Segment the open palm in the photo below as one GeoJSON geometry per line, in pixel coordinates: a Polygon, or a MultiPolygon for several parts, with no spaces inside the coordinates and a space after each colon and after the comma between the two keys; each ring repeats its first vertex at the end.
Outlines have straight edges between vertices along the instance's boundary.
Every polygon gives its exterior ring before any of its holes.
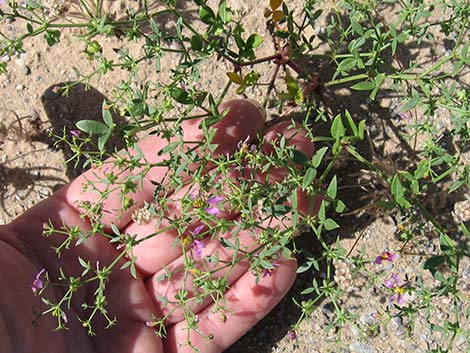
{"type": "MultiPolygon", "coordinates": [[[[63,236],[55,233],[46,238],[42,236],[43,224],[51,221],[57,229],[64,225],[90,231],[91,226],[80,207],[86,202],[95,203],[99,194],[83,190],[83,183],[92,183],[99,190],[104,176],[109,170],[103,167],[88,171],[48,199],[35,206],[10,224],[0,228],[0,331],[1,352],[103,352],[130,353],[189,352],[193,350],[187,342],[203,352],[220,352],[233,343],[271,310],[285,294],[293,282],[296,266],[295,261],[282,259],[272,275],[264,278],[257,284],[245,261],[240,261],[228,276],[230,287],[225,294],[225,302],[231,312],[224,321],[214,310],[214,303],[208,300],[192,305],[191,309],[198,315],[198,327],[204,336],[187,329],[187,323],[180,308],[161,304],[159,297],[172,298],[188,282],[177,276],[165,281],[156,280],[163,272],[163,266],[177,272],[183,265],[181,248],[172,246],[176,235],[170,230],[142,242],[134,250],[139,278],[134,279],[128,270],[113,271],[110,280],[106,285],[105,293],[109,317],[118,319],[114,326],[105,329],[106,320],[98,317],[92,322],[97,336],[89,336],[86,329],[75,317],[84,318],[80,303],[93,303],[96,286],[80,288],[74,296],[70,311],[66,313],[69,329],[53,333],[57,320],[49,316],[41,317],[35,326],[31,325],[34,313],[43,311],[46,307],[31,291],[31,285],[37,273],[44,267],[51,281],[58,277],[60,267],[68,275],[79,275],[83,270],[77,258],[102,266],[108,265],[119,255],[119,251],[104,236],[92,236],[79,246],[72,246],[58,258],[53,249],[63,242],[63,236]],[[148,323],[154,317],[161,317],[167,314],[165,339],[160,339],[148,323]],[[203,337],[210,334],[214,337],[208,340],[203,337]]],[[[123,233],[134,235],[140,240],[155,231],[157,221],[137,222],[132,220],[132,213],[147,201],[151,201],[155,187],[151,181],[165,181],[166,167],[155,167],[148,172],[141,188],[133,194],[133,206],[127,211],[118,211],[122,202],[119,190],[110,193],[102,208],[105,231],[113,224],[123,233]]],[[[236,100],[225,104],[231,109],[222,121],[215,125],[216,131],[213,143],[218,145],[215,154],[233,153],[241,141],[253,140],[263,129],[264,117],[257,106],[247,100],[236,100]]],[[[307,155],[313,155],[313,145],[299,129],[288,127],[290,123],[282,123],[265,130],[266,141],[262,149],[269,154],[271,142],[280,134],[291,136],[290,143],[307,155]]],[[[153,136],[139,142],[146,162],[157,163],[163,158],[156,153],[168,144],[166,140],[153,136]]],[[[201,256],[216,253],[221,257],[232,258],[231,251],[205,238],[201,256]]],[[[185,141],[202,140],[202,133],[198,128],[200,121],[191,120],[183,123],[185,141]]],[[[188,186],[171,196],[170,212],[181,212],[177,201],[190,191],[188,186]]],[[[249,232],[238,233],[241,247],[253,248],[253,239],[249,232]]],[[[58,300],[64,295],[59,287],[49,286],[45,293],[48,298],[58,300]]],[[[270,181],[281,181],[286,173],[281,169],[270,172],[270,181]]],[[[234,218],[239,217],[221,208],[219,217],[234,218]]],[[[307,209],[307,200],[298,205],[307,209]]],[[[200,225],[193,224],[189,229],[194,229],[200,225]]],[[[231,236],[228,232],[219,236],[231,236]]],[[[217,276],[225,275],[222,270],[217,276]]],[[[189,185],[190,176],[186,180],[189,185]]]]}

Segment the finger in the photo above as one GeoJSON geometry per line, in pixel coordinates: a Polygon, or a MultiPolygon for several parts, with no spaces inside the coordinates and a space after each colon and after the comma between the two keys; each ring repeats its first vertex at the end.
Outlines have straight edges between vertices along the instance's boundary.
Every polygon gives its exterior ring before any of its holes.
{"type": "Polygon", "coordinates": [[[191,353],[195,347],[201,353],[217,353],[221,352],[231,345],[256,324],[262,318],[267,315],[284,296],[292,285],[295,278],[296,264],[294,260],[282,260],[281,264],[271,276],[261,279],[258,285],[255,284],[255,278],[251,273],[247,272],[235,282],[227,292],[224,298],[226,305],[226,322],[217,310],[216,304],[210,305],[198,314],[198,329],[202,335],[189,328],[185,320],[169,327],[167,337],[164,343],[166,353],[191,353]],[[202,336],[213,337],[212,339],[206,339],[202,336]]]}
{"type": "MultiPolygon", "coordinates": [[[[152,136],[145,139],[138,144],[139,149],[123,152],[124,158],[129,159],[139,155],[139,150],[143,153],[135,162],[144,164],[143,166],[132,170],[124,170],[113,166],[114,160],[109,160],[100,168],[91,170],[86,172],[76,179],[68,186],[66,196],[68,202],[76,209],[83,213],[88,205],[100,204],[99,211],[102,216],[101,221],[106,225],[113,223],[120,228],[129,222],[133,211],[142,205],[145,200],[151,200],[155,189],[154,183],[165,184],[168,180],[168,169],[165,165],[159,166],[157,164],[164,162],[167,156],[157,154],[169,144],[166,139],[156,136],[152,136]],[[116,180],[136,185],[136,191],[125,194],[116,180]],[[127,208],[123,204],[123,196],[132,200],[132,206],[127,208]],[[139,174],[146,169],[146,174],[139,188],[139,174]],[[147,165],[157,165],[147,170],[147,165]],[[84,191],[84,186],[89,189],[84,191]],[[107,198],[102,198],[103,193],[107,198]]],[[[245,100],[234,100],[221,105],[219,110],[229,109],[227,115],[219,122],[213,126],[216,130],[212,143],[218,146],[213,155],[230,153],[234,151],[238,142],[247,138],[255,136],[264,123],[265,115],[258,105],[251,101],[245,100]]],[[[182,121],[183,135],[183,141],[203,141],[203,134],[200,126],[202,118],[182,121]]]]}

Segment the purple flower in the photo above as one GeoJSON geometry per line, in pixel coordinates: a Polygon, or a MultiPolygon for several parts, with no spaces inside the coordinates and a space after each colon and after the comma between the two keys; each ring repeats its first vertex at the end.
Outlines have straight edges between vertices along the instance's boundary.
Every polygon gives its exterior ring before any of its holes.
{"type": "Polygon", "coordinates": [[[385,286],[393,291],[393,293],[390,299],[391,302],[396,301],[399,305],[403,305],[405,303],[404,294],[406,293],[406,289],[405,289],[409,284],[409,282],[405,281],[407,282],[400,283],[400,278],[397,274],[393,274],[390,279],[386,279],[384,282],[385,286]]]}
{"type": "Polygon", "coordinates": [[[34,282],[33,280],[33,285],[32,283],[31,288],[34,294],[35,294],[44,287],[44,284],[42,280],[41,279],[42,274],[45,272],[45,268],[42,268],[36,276],[34,282]]]}
{"type": "Polygon", "coordinates": [[[287,334],[286,337],[290,340],[295,340],[297,337],[296,332],[294,330],[290,330],[287,334]]]}
{"type": "Polygon", "coordinates": [[[71,130],[70,132],[70,136],[71,134],[72,136],[77,138],[80,137],[81,134],[80,131],[76,130],[71,130]]]}
{"type": "Polygon", "coordinates": [[[196,227],[191,231],[191,235],[194,236],[198,235],[202,230],[205,227],[202,225],[200,225],[196,227]]]}
{"type": "Polygon", "coordinates": [[[275,268],[279,267],[279,264],[277,262],[273,262],[275,263],[272,263],[272,267],[274,268],[268,269],[264,269],[263,273],[262,274],[262,278],[264,278],[268,276],[270,276],[271,277],[273,272],[275,268]]]}
{"type": "Polygon", "coordinates": [[[197,259],[201,259],[202,255],[202,249],[204,248],[204,244],[203,242],[196,239],[197,240],[193,240],[192,244],[192,248],[194,251],[197,259]]]}
{"type": "Polygon", "coordinates": [[[250,140],[250,136],[248,135],[246,139],[242,141],[239,141],[237,145],[237,150],[238,150],[245,153],[251,153],[255,151],[256,147],[254,144],[250,144],[249,146],[248,141],[250,140]]]}
{"type": "Polygon", "coordinates": [[[218,196],[217,195],[207,199],[207,204],[210,206],[204,209],[208,214],[216,216],[218,216],[220,212],[220,210],[217,204],[224,199],[222,198],[224,197],[218,196]]]}
{"type": "Polygon", "coordinates": [[[237,149],[240,150],[241,150],[243,146],[247,144],[250,139],[250,135],[248,135],[245,140],[240,140],[237,144],[237,149]]]}
{"type": "Polygon", "coordinates": [[[375,264],[380,264],[384,261],[387,260],[385,261],[393,262],[398,256],[398,254],[392,253],[388,251],[384,251],[379,254],[374,261],[375,264]]]}

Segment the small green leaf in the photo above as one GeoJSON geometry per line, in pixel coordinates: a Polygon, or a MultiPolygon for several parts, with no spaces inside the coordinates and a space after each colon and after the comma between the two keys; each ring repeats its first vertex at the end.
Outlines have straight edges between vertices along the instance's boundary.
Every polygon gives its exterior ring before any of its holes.
{"type": "Polygon", "coordinates": [[[113,118],[111,113],[109,109],[106,101],[103,101],[102,108],[102,116],[103,120],[107,126],[111,129],[114,128],[113,118]]]}
{"type": "Polygon", "coordinates": [[[341,61],[338,66],[337,68],[337,72],[341,73],[345,73],[356,67],[357,63],[357,59],[353,57],[349,58],[347,58],[341,61]]]}
{"type": "Polygon", "coordinates": [[[328,218],[322,223],[327,231],[329,231],[337,228],[340,226],[332,219],[328,218]]]}
{"type": "Polygon", "coordinates": [[[351,86],[351,89],[356,90],[362,91],[371,90],[375,88],[376,86],[377,85],[373,82],[368,81],[365,81],[354,84],[355,85],[351,86]]]}
{"type": "Polygon", "coordinates": [[[101,152],[105,152],[104,151],[105,146],[111,135],[111,130],[109,130],[104,134],[99,136],[98,139],[98,147],[101,152]]]}
{"type": "Polygon", "coordinates": [[[226,1],[224,0],[222,1],[221,1],[218,7],[218,15],[220,19],[224,24],[230,22],[232,18],[231,11],[226,5],[226,1]]]}
{"type": "Polygon", "coordinates": [[[275,204],[275,205],[268,207],[264,207],[263,210],[265,213],[270,215],[275,216],[284,215],[291,211],[291,207],[281,204],[275,204]]]}
{"type": "Polygon", "coordinates": [[[364,30],[362,26],[353,18],[350,19],[351,25],[351,27],[355,33],[361,36],[364,34],[364,30]]]}
{"type": "Polygon", "coordinates": [[[304,176],[302,185],[302,189],[304,190],[306,189],[311,185],[317,174],[317,172],[316,168],[315,168],[309,167],[311,168],[308,168],[304,176]]]}
{"type": "Polygon", "coordinates": [[[302,152],[296,149],[294,150],[293,151],[293,162],[303,165],[305,165],[309,162],[309,158],[302,152]]]}
{"type": "Polygon", "coordinates": [[[80,130],[87,133],[97,135],[102,135],[106,134],[109,130],[109,127],[103,123],[93,120],[81,120],[76,123],[76,127],[80,130]]]}
{"type": "Polygon", "coordinates": [[[191,48],[196,51],[201,51],[203,47],[203,41],[201,36],[196,34],[192,36],[190,41],[191,45],[191,48]]]}
{"type": "Polygon", "coordinates": [[[312,164],[314,168],[318,168],[322,161],[324,156],[326,153],[328,149],[328,147],[323,147],[316,151],[312,159],[312,164]]]}
{"type": "Polygon", "coordinates": [[[337,140],[338,140],[345,136],[345,129],[340,115],[337,115],[334,119],[332,124],[331,127],[331,135],[337,140]]]}
{"type": "Polygon", "coordinates": [[[240,85],[244,83],[244,81],[241,75],[235,72],[228,72],[226,73],[230,80],[231,81],[236,84],[240,85]]]}
{"type": "Polygon", "coordinates": [[[425,270],[429,270],[435,277],[436,269],[437,267],[445,262],[446,258],[445,256],[435,256],[431,257],[424,262],[423,267],[425,270]]]}
{"type": "Polygon", "coordinates": [[[358,128],[358,137],[362,140],[364,139],[365,125],[365,120],[361,120],[359,123],[358,128]]]}
{"type": "Polygon", "coordinates": [[[246,48],[249,49],[253,49],[258,47],[263,41],[262,37],[257,34],[254,34],[250,35],[246,42],[246,48]]]}
{"type": "Polygon", "coordinates": [[[351,129],[353,133],[353,135],[357,137],[358,135],[358,130],[356,125],[350,113],[346,109],[345,115],[348,122],[349,126],[351,129]]]}
{"type": "Polygon", "coordinates": [[[171,143],[170,143],[158,152],[158,155],[162,155],[170,153],[176,149],[180,144],[180,141],[176,141],[171,143]]]}
{"type": "Polygon", "coordinates": [[[339,200],[338,200],[336,205],[335,210],[337,213],[341,213],[345,211],[347,208],[343,201],[339,200]]]}
{"type": "Polygon", "coordinates": [[[207,24],[211,24],[214,23],[215,17],[215,15],[212,9],[209,7],[205,5],[204,5],[200,7],[199,12],[199,16],[201,19],[201,21],[207,24]]]}
{"type": "Polygon", "coordinates": [[[178,87],[172,87],[170,93],[172,98],[179,103],[184,104],[188,104],[192,103],[192,100],[188,93],[184,90],[178,87]]]}
{"type": "Polygon", "coordinates": [[[337,179],[336,174],[332,179],[327,189],[327,194],[331,199],[335,199],[337,194],[337,179]]]}

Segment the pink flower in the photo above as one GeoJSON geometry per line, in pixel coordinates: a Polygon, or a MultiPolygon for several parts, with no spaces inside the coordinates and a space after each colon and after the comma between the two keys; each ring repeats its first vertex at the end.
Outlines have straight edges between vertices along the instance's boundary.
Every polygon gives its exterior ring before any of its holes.
{"type": "Polygon", "coordinates": [[[406,289],[405,288],[409,285],[408,281],[401,283],[400,282],[400,278],[397,274],[393,274],[390,279],[385,279],[384,284],[387,288],[391,289],[393,293],[390,299],[391,302],[396,301],[399,305],[403,305],[405,303],[404,294],[406,293],[406,289]]]}
{"type": "Polygon", "coordinates": [[[36,276],[31,287],[32,290],[34,294],[35,294],[44,287],[44,284],[42,280],[41,279],[42,274],[46,271],[45,270],[43,267],[36,276]]]}
{"type": "Polygon", "coordinates": [[[70,132],[70,136],[71,134],[72,136],[77,138],[80,137],[81,134],[80,131],[76,130],[71,130],[70,132]]]}
{"type": "Polygon", "coordinates": [[[194,250],[196,257],[196,259],[201,259],[202,257],[202,249],[205,247],[203,242],[196,239],[197,240],[193,240],[192,245],[192,249],[194,250]]]}
{"type": "Polygon", "coordinates": [[[204,209],[208,214],[216,216],[218,216],[220,212],[220,210],[218,206],[218,203],[223,200],[223,197],[219,196],[216,195],[207,199],[207,204],[210,206],[204,209]]]}
{"type": "Polygon", "coordinates": [[[374,261],[375,264],[380,264],[384,261],[386,260],[387,261],[392,262],[396,259],[398,258],[398,254],[392,253],[388,251],[384,251],[379,254],[374,261]]]}
{"type": "Polygon", "coordinates": [[[202,225],[200,225],[196,227],[191,231],[191,235],[194,236],[198,235],[202,230],[205,227],[202,225]]]}
{"type": "Polygon", "coordinates": [[[294,330],[290,330],[287,334],[286,337],[290,340],[295,340],[297,337],[296,332],[294,330]]]}
{"type": "Polygon", "coordinates": [[[273,272],[275,268],[279,267],[279,263],[275,262],[273,263],[272,264],[272,268],[270,269],[264,269],[263,274],[262,272],[262,277],[264,278],[268,276],[270,276],[271,277],[273,272]]]}

